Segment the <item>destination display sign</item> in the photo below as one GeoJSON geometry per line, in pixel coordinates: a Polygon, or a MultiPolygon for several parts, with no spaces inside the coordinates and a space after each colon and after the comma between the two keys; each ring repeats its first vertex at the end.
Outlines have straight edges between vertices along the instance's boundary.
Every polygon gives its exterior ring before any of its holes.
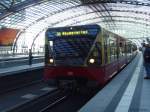
{"type": "Polygon", "coordinates": [[[71,31],[57,32],[56,35],[59,36],[69,36],[82,35],[87,35],[88,33],[88,31],[86,30],[82,30],[80,31],[71,31]]]}
{"type": "Polygon", "coordinates": [[[66,39],[71,38],[96,38],[96,36],[101,30],[99,26],[97,25],[81,25],[83,26],[79,26],[65,27],[61,27],[51,28],[47,29],[46,34],[46,39],[47,37],[49,41],[50,40],[62,38],[66,39]]]}

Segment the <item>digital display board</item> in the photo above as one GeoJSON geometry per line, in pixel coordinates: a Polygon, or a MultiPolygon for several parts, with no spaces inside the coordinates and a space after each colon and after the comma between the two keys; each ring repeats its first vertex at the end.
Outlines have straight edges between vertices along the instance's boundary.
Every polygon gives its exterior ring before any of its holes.
{"type": "Polygon", "coordinates": [[[73,38],[81,38],[79,37],[84,38],[84,37],[87,38],[96,38],[96,36],[98,33],[99,31],[100,33],[100,26],[96,25],[82,25],[80,26],[76,26],[66,27],[50,28],[46,31],[46,38],[48,38],[48,40],[52,40],[56,38],[70,38],[68,37],[73,38]]]}
{"type": "Polygon", "coordinates": [[[86,29],[85,31],[83,30],[79,31],[70,31],[66,32],[68,31],[62,32],[57,32],[57,36],[69,36],[82,35],[87,35],[88,33],[88,31],[86,29]]]}

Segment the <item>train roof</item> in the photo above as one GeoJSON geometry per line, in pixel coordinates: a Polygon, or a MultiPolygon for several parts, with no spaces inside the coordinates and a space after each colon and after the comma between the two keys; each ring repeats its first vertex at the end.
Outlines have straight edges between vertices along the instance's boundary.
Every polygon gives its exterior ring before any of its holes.
{"type": "Polygon", "coordinates": [[[100,29],[102,27],[100,25],[96,24],[89,24],[87,25],[82,25],[70,26],[56,27],[49,28],[46,30],[51,30],[56,29],[54,30],[59,29],[66,29],[79,28],[93,28],[100,29]]]}

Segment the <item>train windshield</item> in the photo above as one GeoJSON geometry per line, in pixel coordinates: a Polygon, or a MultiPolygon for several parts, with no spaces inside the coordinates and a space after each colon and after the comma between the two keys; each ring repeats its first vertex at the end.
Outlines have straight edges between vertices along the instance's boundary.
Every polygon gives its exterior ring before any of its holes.
{"type": "Polygon", "coordinates": [[[51,57],[54,59],[55,65],[62,66],[80,66],[84,65],[91,49],[94,44],[95,40],[99,30],[97,27],[92,28],[88,28],[85,26],[81,27],[77,27],[69,28],[69,27],[64,29],[64,28],[50,30],[49,29],[47,33],[49,48],[49,57],[51,57]]]}

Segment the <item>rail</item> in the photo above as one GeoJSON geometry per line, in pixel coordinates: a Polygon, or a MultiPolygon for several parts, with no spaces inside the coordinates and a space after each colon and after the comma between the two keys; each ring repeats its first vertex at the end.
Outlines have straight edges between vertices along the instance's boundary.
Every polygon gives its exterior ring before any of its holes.
{"type": "Polygon", "coordinates": [[[51,107],[57,104],[61,101],[63,101],[66,97],[67,99],[66,95],[67,93],[58,89],[54,89],[53,91],[48,92],[45,94],[37,97],[29,101],[24,102],[14,106],[15,107],[7,108],[9,109],[2,111],[5,112],[36,112],[40,110],[40,112],[44,112],[45,111],[51,107]]]}

